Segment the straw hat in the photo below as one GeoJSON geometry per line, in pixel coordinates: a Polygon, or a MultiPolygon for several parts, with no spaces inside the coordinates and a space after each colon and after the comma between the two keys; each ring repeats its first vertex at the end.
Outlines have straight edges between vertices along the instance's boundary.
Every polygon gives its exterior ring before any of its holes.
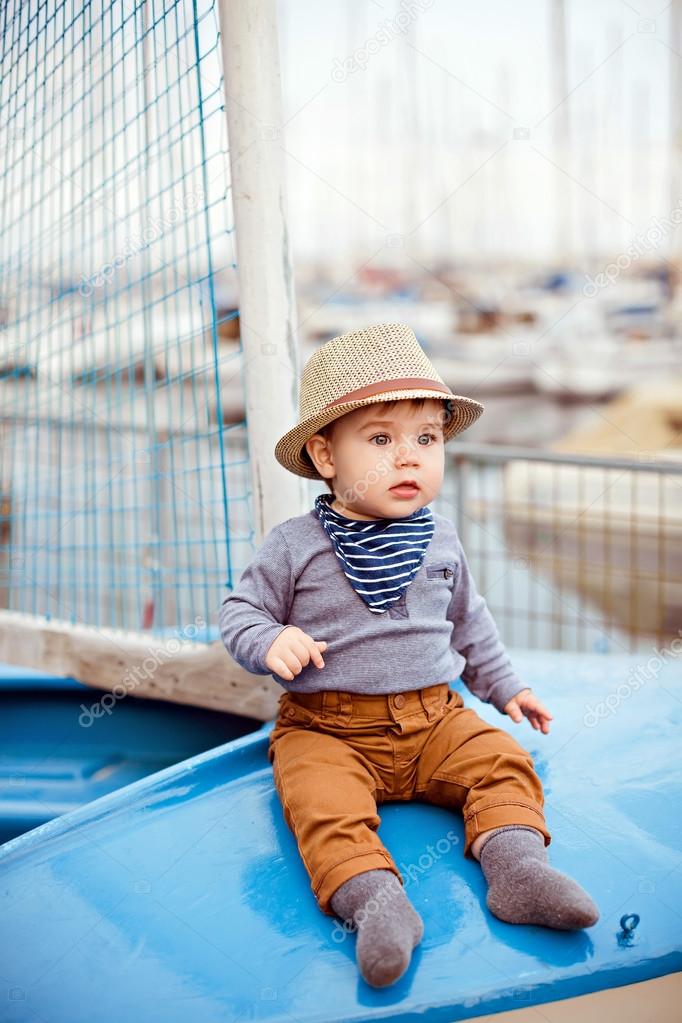
{"type": "Polygon", "coordinates": [[[419,344],[414,333],[407,325],[399,323],[383,323],[332,338],[313,353],[304,367],[301,378],[298,424],[279,439],[275,448],[275,456],[278,462],[294,474],[313,479],[321,478],[305,450],[307,440],[329,423],[358,408],[374,403],[396,399],[429,398],[443,401],[452,414],[450,420],[443,424],[445,442],[472,424],[482,413],[484,406],[471,398],[453,394],[441,378],[419,344]]]}

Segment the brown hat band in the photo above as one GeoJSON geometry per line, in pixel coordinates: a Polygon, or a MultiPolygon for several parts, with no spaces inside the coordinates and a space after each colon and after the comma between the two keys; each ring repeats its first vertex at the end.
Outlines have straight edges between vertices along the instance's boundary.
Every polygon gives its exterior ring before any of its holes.
{"type": "Polygon", "coordinates": [[[406,377],[388,380],[382,380],[350,392],[334,400],[323,408],[328,409],[340,404],[365,398],[386,391],[410,389],[429,389],[442,392],[449,395],[449,389],[439,382],[430,378],[420,377],[406,377]]]}

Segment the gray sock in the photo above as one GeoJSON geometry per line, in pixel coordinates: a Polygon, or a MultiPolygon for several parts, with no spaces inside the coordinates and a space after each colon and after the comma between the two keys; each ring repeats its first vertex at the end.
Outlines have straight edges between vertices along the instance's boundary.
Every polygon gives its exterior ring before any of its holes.
{"type": "Polygon", "coordinates": [[[551,867],[547,861],[547,853],[542,835],[532,828],[518,825],[509,825],[497,830],[483,842],[479,855],[480,864],[488,884],[487,905],[493,914],[506,922],[536,924],[564,930],[577,929],[593,925],[599,918],[599,911],[587,892],[573,879],[551,867]]]}
{"type": "Polygon", "coordinates": [[[373,869],[353,876],[336,890],[330,901],[331,908],[341,919],[357,928],[356,960],[362,976],[372,986],[383,987],[394,983],[408,968],[413,948],[420,943],[423,933],[423,921],[410,902],[399,879],[390,869],[373,869]]]}

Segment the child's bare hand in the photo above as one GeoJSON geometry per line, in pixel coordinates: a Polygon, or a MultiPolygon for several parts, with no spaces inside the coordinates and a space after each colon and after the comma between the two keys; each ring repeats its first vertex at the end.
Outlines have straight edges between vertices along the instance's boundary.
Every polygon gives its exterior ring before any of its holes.
{"type": "Polygon", "coordinates": [[[553,717],[535,695],[529,687],[518,693],[505,705],[504,710],[517,724],[521,721],[523,714],[527,717],[535,730],[539,729],[546,735],[549,731],[549,722],[553,717]]]}
{"type": "Polygon", "coordinates": [[[324,668],[324,662],[321,653],[329,645],[324,641],[316,641],[301,629],[294,626],[288,626],[280,632],[267,652],[265,660],[266,666],[272,671],[283,678],[290,681],[312,660],[318,669],[324,668]]]}

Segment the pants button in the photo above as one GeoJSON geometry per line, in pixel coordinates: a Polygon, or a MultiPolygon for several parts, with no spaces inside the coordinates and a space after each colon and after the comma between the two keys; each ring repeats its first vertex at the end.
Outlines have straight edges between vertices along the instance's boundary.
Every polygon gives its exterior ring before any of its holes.
{"type": "Polygon", "coordinates": [[[394,697],[394,704],[398,709],[402,708],[405,704],[406,700],[404,695],[399,694],[394,697]]]}

